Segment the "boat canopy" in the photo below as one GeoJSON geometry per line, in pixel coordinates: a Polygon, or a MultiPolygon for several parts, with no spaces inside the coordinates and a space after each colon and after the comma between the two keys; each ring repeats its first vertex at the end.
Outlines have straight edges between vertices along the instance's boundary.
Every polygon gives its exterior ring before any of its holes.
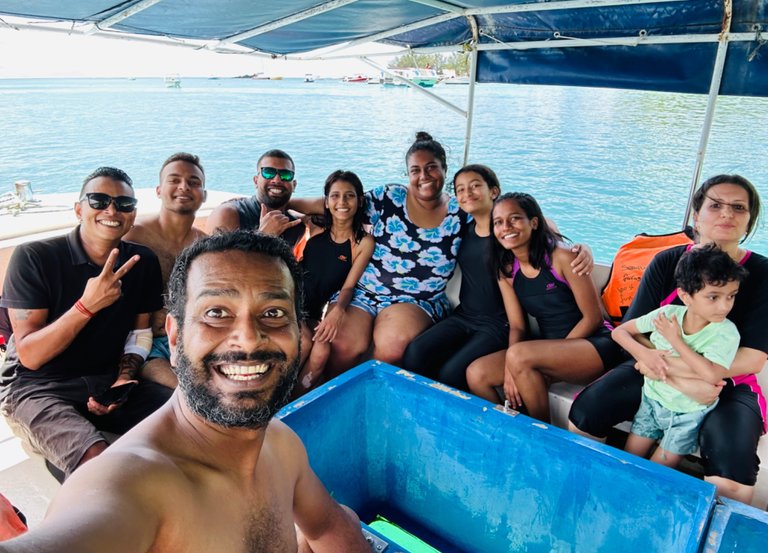
{"type": "Polygon", "coordinates": [[[461,51],[476,52],[476,82],[589,86],[697,93],[709,92],[720,43],[727,40],[728,46],[718,94],[768,96],[768,0],[326,0],[215,0],[69,0],[0,0],[0,14],[36,20],[35,26],[54,21],[69,23],[69,32],[145,35],[180,41],[203,41],[206,48],[302,59],[322,59],[337,48],[378,42],[399,46],[416,53],[461,51]]]}
{"type": "Polygon", "coordinates": [[[700,180],[718,95],[768,96],[768,0],[279,0],[67,0],[0,0],[0,22],[16,28],[45,27],[45,22],[58,22],[58,32],[106,35],[179,44],[216,51],[295,59],[326,59],[356,56],[380,71],[429,96],[466,118],[463,162],[469,159],[476,82],[559,85],[620,88],[686,93],[706,93],[708,97],[683,226],[690,220],[692,195],[700,180]],[[466,52],[470,55],[469,90],[466,110],[376,64],[371,55],[348,53],[373,41],[403,47],[398,53],[466,52]],[[33,23],[6,23],[2,15],[36,19],[33,23]]]}

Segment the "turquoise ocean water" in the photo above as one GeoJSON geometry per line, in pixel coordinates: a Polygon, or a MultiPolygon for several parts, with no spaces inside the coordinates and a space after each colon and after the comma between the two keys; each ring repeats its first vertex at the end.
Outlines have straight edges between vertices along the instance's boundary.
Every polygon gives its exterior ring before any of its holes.
{"type": "MultiPolygon", "coordinates": [[[[36,194],[79,190],[83,177],[99,165],[114,165],[127,171],[138,187],[154,187],[162,160],[181,149],[200,155],[206,169],[207,187],[250,195],[257,156],[268,148],[283,148],[293,156],[297,164],[298,195],[319,195],[325,176],[337,167],[357,171],[366,187],[392,182],[406,182],[403,156],[417,130],[425,129],[447,147],[451,174],[461,166],[465,119],[414,90],[328,81],[305,83],[297,79],[262,81],[235,79],[182,79],[182,89],[166,89],[162,79],[0,79],[0,193],[11,190],[15,180],[30,179],[36,194]]],[[[671,232],[681,226],[706,104],[704,96],[598,89],[482,84],[477,87],[470,162],[486,163],[498,172],[505,191],[522,190],[533,194],[569,238],[591,244],[598,260],[609,262],[619,245],[638,232],[671,232]]],[[[768,99],[722,97],[719,101],[703,175],[735,171],[754,181],[768,203],[768,99]]],[[[467,86],[441,86],[432,90],[466,108],[467,86]]],[[[768,231],[763,224],[747,247],[768,254],[768,231]]]]}

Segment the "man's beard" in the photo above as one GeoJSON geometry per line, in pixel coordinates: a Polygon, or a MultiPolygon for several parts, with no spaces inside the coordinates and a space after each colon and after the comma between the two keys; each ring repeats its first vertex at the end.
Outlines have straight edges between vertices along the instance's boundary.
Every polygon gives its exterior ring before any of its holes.
{"type": "Polygon", "coordinates": [[[231,363],[241,361],[272,362],[273,366],[272,370],[278,370],[277,365],[286,366],[287,357],[281,352],[266,352],[258,351],[248,354],[241,352],[231,352],[220,355],[211,354],[204,358],[200,366],[194,366],[185,353],[182,344],[182,336],[179,335],[177,345],[177,364],[173,369],[178,378],[179,386],[187,404],[194,413],[211,423],[228,428],[243,428],[256,429],[266,427],[272,417],[286,404],[295,383],[299,371],[300,353],[289,365],[274,388],[270,397],[263,397],[268,391],[250,391],[246,390],[233,394],[234,404],[224,404],[223,394],[211,388],[213,365],[224,362],[231,363]]]}
{"type": "Polygon", "coordinates": [[[264,191],[262,194],[261,190],[258,194],[258,199],[260,203],[264,204],[267,208],[275,210],[282,210],[286,208],[291,196],[287,189],[285,194],[278,197],[270,196],[268,192],[264,191]]]}
{"type": "Polygon", "coordinates": [[[186,207],[179,207],[177,208],[171,209],[169,210],[173,212],[182,215],[186,215],[195,214],[198,210],[200,208],[186,207]]]}

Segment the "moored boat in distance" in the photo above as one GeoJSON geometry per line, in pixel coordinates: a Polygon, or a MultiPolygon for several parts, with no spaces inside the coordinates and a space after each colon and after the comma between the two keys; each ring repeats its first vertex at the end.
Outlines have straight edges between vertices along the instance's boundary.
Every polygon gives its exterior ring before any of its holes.
{"type": "MultiPolygon", "coordinates": [[[[435,70],[428,68],[390,68],[390,72],[412,83],[425,88],[433,87],[438,82],[439,78],[435,70]]],[[[400,80],[389,77],[389,80],[385,79],[383,83],[386,86],[408,86],[400,80]]]]}
{"type": "Polygon", "coordinates": [[[391,76],[387,75],[382,80],[381,84],[385,87],[405,87],[409,85],[402,81],[391,76]]]}
{"type": "Polygon", "coordinates": [[[470,85],[469,76],[453,76],[455,77],[450,77],[442,81],[441,80],[441,84],[452,85],[470,85]]]}
{"type": "Polygon", "coordinates": [[[352,83],[365,83],[368,81],[368,77],[364,75],[360,74],[354,74],[356,75],[346,76],[342,79],[343,82],[352,83]]]}
{"type": "Polygon", "coordinates": [[[166,88],[177,88],[175,89],[181,88],[181,80],[179,74],[171,75],[165,77],[164,82],[166,88]]]}
{"type": "Polygon", "coordinates": [[[435,70],[428,68],[412,68],[408,69],[409,75],[409,80],[415,84],[425,88],[433,87],[438,81],[438,76],[435,70]]]}
{"type": "Polygon", "coordinates": [[[315,82],[316,78],[315,77],[312,73],[306,73],[304,77],[304,82],[307,83],[311,83],[315,82]]]}

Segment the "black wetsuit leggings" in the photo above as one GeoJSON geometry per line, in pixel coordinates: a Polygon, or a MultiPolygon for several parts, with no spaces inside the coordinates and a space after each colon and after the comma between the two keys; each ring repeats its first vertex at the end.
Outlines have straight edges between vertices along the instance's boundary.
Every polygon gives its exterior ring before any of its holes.
{"type": "Polygon", "coordinates": [[[463,316],[453,315],[428,329],[412,341],[405,351],[402,363],[405,369],[427,377],[461,390],[467,391],[466,369],[473,361],[485,355],[506,349],[508,345],[508,326],[505,321],[500,321],[496,324],[477,324],[463,316]]]}
{"type": "MultiPolygon", "coordinates": [[[[756,395],[745,383],[735,387],[729,379],[720,395],[718,404],[703,421],[699,436],[700,451],[706,475],[723,477],[748,486],[755,485],[759,467],[759,459],[756,453],[758,442],[763,430],[763,423],[756,395]]],[[[632,420],[639,406],[642,392],[643,376],[634,369],[635,360],[629,360],[619,365],[591,384],[578,395],[570,410],[569,419],[579,429],[597,437],[606,437],[611,427],[623,421],[632,420]]]]}

